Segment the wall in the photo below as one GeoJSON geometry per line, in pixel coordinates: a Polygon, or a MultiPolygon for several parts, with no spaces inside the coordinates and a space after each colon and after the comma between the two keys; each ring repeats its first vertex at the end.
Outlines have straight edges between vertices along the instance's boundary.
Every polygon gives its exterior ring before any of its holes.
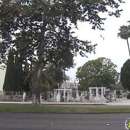
{"type": "Polygon", "coordinates": [[[1,69],[0,70],[0,91],[3,91],[3,86],[5,75],[5,70],[1,69]]]}

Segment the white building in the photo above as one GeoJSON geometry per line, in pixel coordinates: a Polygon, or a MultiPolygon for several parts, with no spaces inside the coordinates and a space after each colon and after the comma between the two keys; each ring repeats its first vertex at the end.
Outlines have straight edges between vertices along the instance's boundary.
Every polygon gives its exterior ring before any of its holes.
{"type": "Polygon", "coordinates": [[[77,88],[77,84],[74,80],[74,82],[70,81],[67,80],[66,82],[62,83],[63,84],[59,87],[61,88],[72,89],[76,89],[77,88]]]}
{"type": "Polygon", "coordinates": [[[0,91],[3,91],[3,86],[5,75],[5,73],[6,71],[2,69],[0,69],[0,91]]]}

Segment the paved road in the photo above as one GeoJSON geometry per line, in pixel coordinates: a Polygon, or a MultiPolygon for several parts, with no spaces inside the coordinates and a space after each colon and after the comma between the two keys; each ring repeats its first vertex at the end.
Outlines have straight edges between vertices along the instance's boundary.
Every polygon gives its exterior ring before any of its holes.
{"type": "Polygon", "coordinates": [[[39,114],[13,113],[0,113],[0,130],[125,130],[125,120],[129,118],[130,118],[130,114],[129,113],[125,114],[39,114]]]}

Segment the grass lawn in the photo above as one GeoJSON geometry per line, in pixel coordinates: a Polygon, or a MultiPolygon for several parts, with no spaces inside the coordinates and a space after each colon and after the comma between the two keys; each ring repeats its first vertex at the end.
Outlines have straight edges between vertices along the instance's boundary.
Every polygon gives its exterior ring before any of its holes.
{"type": "Polygon", "coordinates": [[[23,112],[28,113],[75,113],[73,114],[80,113],[119,113],[130,112],[130,106],[107,106],[103,105],[101,106],[96,105],[92,106],[87,105],[81,106],[83,105],[79,106],[81,105],[74,106],[56,105],[58,106],[54,105],[47,105],[37,106],[27,105],[11,104],[0,104],[0,112],[20,112],[25,113],[23,112]]]}

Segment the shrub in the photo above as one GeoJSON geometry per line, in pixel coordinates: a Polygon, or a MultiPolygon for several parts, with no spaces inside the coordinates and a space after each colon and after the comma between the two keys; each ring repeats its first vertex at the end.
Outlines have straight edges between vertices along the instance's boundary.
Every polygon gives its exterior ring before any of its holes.
{"type": "Polygon", "coordinates": [[[128,93],[127,98],[128,99],[130,99],[130,93],[128,93]]]}

